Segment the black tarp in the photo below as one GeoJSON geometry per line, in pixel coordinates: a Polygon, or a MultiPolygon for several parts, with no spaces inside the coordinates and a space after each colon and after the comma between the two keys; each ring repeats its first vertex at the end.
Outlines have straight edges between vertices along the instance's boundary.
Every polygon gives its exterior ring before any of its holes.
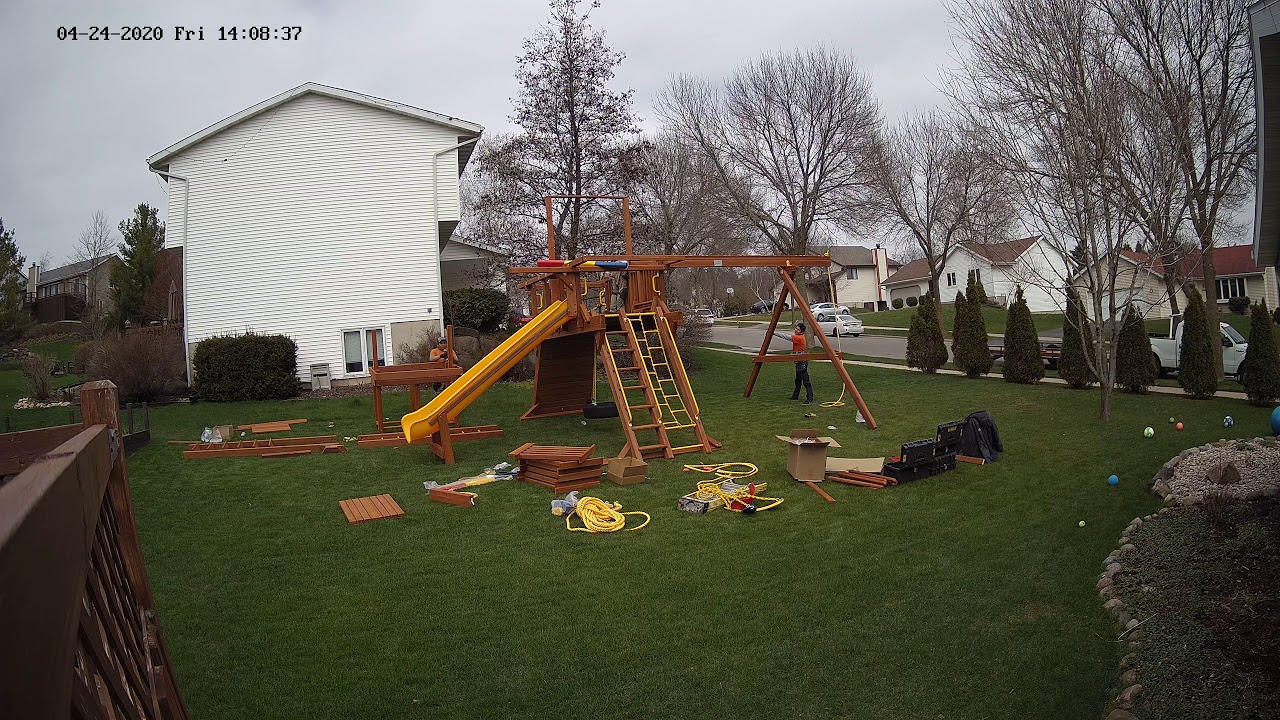
{"type": "Polygon", "coordinates": [[[982,458],[989,463],[997,461],[1000,453],[1004,451],[1004,447],[994,420],[988,411],[977,411],[969,415],[966,419],[963,432],[958,451],[962,455],[978,458],[982,458]]]}

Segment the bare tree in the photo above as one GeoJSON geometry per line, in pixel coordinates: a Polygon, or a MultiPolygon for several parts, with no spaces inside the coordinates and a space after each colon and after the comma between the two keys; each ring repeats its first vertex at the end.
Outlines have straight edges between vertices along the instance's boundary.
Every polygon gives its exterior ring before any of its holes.
{"type": "Polygon", "coordinates": [[[745,64],[723,83],[685,76],[676,77],[657,101],[658,112],[683,140],[695,145],[709,161],[724,209],[751,226],[774,253],[807,255],[819,227],[845,220],[850,209],[860,207],[852,198],[866,192],[868,180],[866,168],[879,113],[869,78],[849,55],[822,48],[761,57],[745,64]]]}
{"type": "Polygon", "coordinates": [[[885,227],[919,252],[929,266],[929,294],[941,305],[938,281],[949,253],[960,244],[1003,239],[1015,219],[1005,167],[984,157],[978,134],[963,125],[960,119],[935,110],[905,117],[900,123],[884,132],[876,148],[876,162],[871,165],[876,188],[868,203],[880,221],[876,227],[885,227]]]}
{"type": "Polygon", "coordinates": [[[633,231],[638,246],[647,252],[662,254],[735,254],[743,251],[754,231],[738,217],[725,211],[718,189],[715,172],[708,158],[694,145],[680,139],[674,132],[666,131],[647,144],[642,155],[645,171],[633,197],[633,231]]]}
{"type": "Polygon", "coordinates": [[[1138,276],[1122,270],[1120,249],[1136,233],[1131,212],[1113,174],[1128,130],[1126,109],[1134,97],[1127,82],[1116,71],[1116,39],[1095,10],[1074,0],[964,0],[953,15],[971,52],[968,62],[955,79],[954,88],[983,130],[983,141],[1016,181],[1015,201],[1024,223],[1064,256],[1076,256],[1082,266],[1064,274],[1031,267],[1019,268],[1022,281],[1059,293],[1070,284],[1081,290],[1088,318],[1079,330],[1088,363],[1100,386],[1100,417],[1110,420],[1121,318],[1138,276]]]}
{"type": "Polygon", "coordinates": [[[105,212],[97,209],[91,216],[89,224],[80,234],[70,257],[70,262],[80,262],[95,259],[114,252],[118,243],[114,229],[105,212]]]}
{"type": "MultiPolygon", "coordinates": [[[[1199,246],[1209,324],[1216,329],[1219,319],[1213,249],[1228,213],[1245,201],[1257,144],[1253,102],[1254,83],[1247,0],[1099,0],[1100,7],[1112,21],[1117,39],[1124,46],[1139,87],[1168,120],[1169,130],[1165,142],[1174,149],[1184,189],[1188,217],[1199,246]]],[[[1223,360],[1215,353],[1215,368],[1221,378],[1223,360]]]]}

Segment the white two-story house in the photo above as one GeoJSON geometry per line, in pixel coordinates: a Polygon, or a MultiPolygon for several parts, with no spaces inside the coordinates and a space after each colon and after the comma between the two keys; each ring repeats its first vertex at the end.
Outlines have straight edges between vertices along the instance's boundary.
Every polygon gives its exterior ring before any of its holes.
{"type": "Polygon", "coordinates": [[[188,372],[195,345],[209,336],[247,332],[288,335],[298,344],[298,377],[308,382],[310,364],[327,363],[335,381],[365,379],[375,344],[384,364],[400,344],[414,343],[423,331],[442,322],[442,288],[453,286],[447,255],[470,267],[477,253],[446,250],[460,217],[458,180],[483,130],[481,125],[451,116],[342,89],[307,83],[225,118],[147,158],[148,166],[168,184],[166,244],[182,248],[188,372]]]}
{"type": "MultiPolygon", "coordinates": [[[[1070,261],[1041,237],[1034,236],[1007,242],[966,244],[953,247],[943,261],[943,269],[939,279],[939,296],[944,303],[953,301],[957,293],[966,289],[970,275],[976,275],[981,281],[988,298],[1005,304],[1012,301],[1016,287],[1021,287],[1030,312],[1062,312],[1066,302],[1065,290],[1070,274],[1070,261]]],[[[929,291],[929,267],[924,259],[910,261],[882,283],[892,299],[923,295],[929,291]]]]}

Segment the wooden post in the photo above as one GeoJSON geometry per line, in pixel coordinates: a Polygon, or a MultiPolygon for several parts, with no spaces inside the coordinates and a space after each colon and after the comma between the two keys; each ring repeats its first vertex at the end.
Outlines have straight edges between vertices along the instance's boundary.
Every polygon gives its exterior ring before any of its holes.
{"type": "MultiPolygon", "coordinates": [[[[759,354],[764,355],[768,354],[769,347],[781,315],[782,309],[788,294],[788,288],[784,285],[781,290],[773,311],[759,354]]],[[[744,397],[749,397],[757,380],[762,366],[760,362],[755,362],[748,382],[744,391],[744,397]]]]}
{"type": "Polygon", "coordinates": [[[451,431],[448,420],[447,410],[440,413],[437,418],[437,424],[440,441],[439,443],[442,453],[442,459],[447,464],[455,464],[455,458],[452,445],[451,431]]]}
{"type": "MultiPolygon", "coordinates": [[[[827,355],[854,401],[858,409],[862,414],[868,429],[875,429],[877,426],[868,408],[848,373],[841,356],[834,350],[826,336],[819,327],[807,303],[799,302],[803,314],[823,346],[827,355]]],[[[794,279],[788,271],[780,268],[779,271],[785,286],[798,300],[803,297],[794,283],[794,279]]]]}
{"type": "Polygon", "coordinates": [[[547,241],[548,253],[548,259],[556,259],[556,254],[554,242],[553,210],[552,205],[552,198],[549,196],[545,198],[546,208],[547,241]]]}
{"type": "Polygon", "coordinates": [[[633,249],[631,229],[631,220],[628,197],[623,196],[621,200],[622,217],[625,248],[625,255],[629,256],[633,255],[633,249]]]}
{"type": "Polygon", "coordinates": [[[382,399],[381,390],[377,377],[377,371],[379,356],[379,343],[373,342],[371,345],[372,352],[371,363],[368,369],[370,382],[373,387],[374,413],[375,413],[377,432],[381,433],[385,432],[384,426],[385,422],[382,399]]]}

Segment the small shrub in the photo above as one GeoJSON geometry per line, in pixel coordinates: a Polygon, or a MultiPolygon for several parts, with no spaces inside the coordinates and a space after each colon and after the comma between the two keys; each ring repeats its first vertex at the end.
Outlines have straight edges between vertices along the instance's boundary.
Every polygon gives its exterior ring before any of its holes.
{"type": "Polygon", "coordinates": [[[1081,330],[1092,334],[1092,329],[1075,288],[1067,288],[1067,307],[1064,321],[1063,336],[1057,370],[1059,375],[1071,389],[1084,389],[1097,382],[1091,359],[1095,358],[1095,347],[1092,338],[1087,339],[1081,330]]]}
{"type": "Polygon", "coordinates": [[[297,375],[297,345],[292,339],[282,335],[245,334],[237,336],[224,336],[205,339],[197,345],[193,360],[196,389],[200,398],[217,402],[284,399],[296,396],[301,388],[297,375]]]}
{"type": "Polygon", "coordinates": [[[724,310],[723,315],[728,316],[734,316],[750,314],[751,303],[745,298],[737,294],[729,296],[724,305],[724,310]]]}
{"type": "Polygon", "coordinates": [[[967,377],[976,378],[989,372],[994,362],[989,349],[984,317],[976,293],[967,297],[964,293],[958,293],[956,299],[956,310],[953,330],[952,355],[958,368],[964,371],[967,377]]]}
{"type": "Polygon", "coordinates": [[[482,332],[495,332],[499,329],[510,308],[510,296],[500,291],[488,288],[462,288],[457,290],[445,291],[443,299],[445,324],[474,328],[482,332]]]}
{"type": "Polygon", "coordinates": [[[1044,375],[1044,365],[1041,357],[1039,339],[1030,311],[1023,297],[1022,291],[1019,287],[1015,293],[1015,300],[1008,312],[1004,342],[1004,360],[1002,372],[1006,382],[1024,384],[1037,383],[1044,375]]]}
{"type": "Polygon", "coordinates": [[[79,344],[73,351],[73,373],[80,375],[85,375],[91,360],[98,347],[98,342],[90,341],[79,344]]]}
{"type": "Polygon", "coordinates": [[[906,305],[909,307],[917,307],[919,301],[918,297],[914,296],[910,296],[906,298],[906,305]]]}
{"type": "Polygon", "coordinates": [[[1216,327],[1211,331],[1203,298],[1194,287],[1187,287],[1187,305],[1184,317],[1178,375],[1179,383],[1186,393],[1197,399],[1207,399],[1215,394],[1218,384],[1214,353],[1221,353],[1220,334],[1216,327]]]}
{"type": "Polygon", "coordinates": [[[1251,303],[1249,296],[1242,296],[1229,299],[1227,304],[1229,309],[1233,314],[1240,315],[1248,314],[1251,303]]]}
{"type": "Polygon", "coordinates": [[[1222,535],[1231,525],[1232,505],[1234,501],[1229,492],[1225,488],[1211,487],[1204,492],[1202,504],[1208,522],[1215,532],[1222,535]]]}
{"type": "Polygon", "coordinates": [[[51,323],[31,324],[20,334],[23,341],[37,340],[57,336],[79,337],[83,335],[83,323],[72,321],[60,321],[51,323]]]}
{"type": "Polygon", "coordinates": [[[1130,306],[1126,313],[1117,344],[1117,367],[1116,382],[1123,391],[1138,394],[1145,393],[1148,387],[1155,383],[1157,372],[1149,337],[1146,332],[1145,323],[1136,309],[1130,306]]]}
{"type": "Polygon", "coordinates": [[[902,309],[904,306],[904,302],[903,298],[894,298],[891,302],[893,309],[902,309]]]}
{"type": "Polygon", "coordinates": [[[20,368],[29,398],[38,402],[49,402],[54,399],[55,391],[51,378],[55,368],[55,363],[53,359],[43,355],[33,354],[21,359],[20,368]]]}
{"type": "Polygon", "coordinates": [[[948,353],[943,334],[938,321],[936,305],[931,296],[921,296],[918,308],[911,321],[907,341],[907,363],[909,367],[919,368],[926,373],[933,373],[948,361],[948,353]]]}
{"type": "Polygon", "coordinates": [[[134,331],[121,334],[111,334],[96,343],[88,344],[92,346],[87,358],[85,372],[90,380],[109,380],[116,385],[120,401],[128,402],[148,402],[180,393],[185,385],[185,368],[181,337],[171,332],[134,331]]]}
{"type": "Polygon", "coordinates": [[[1242,379],[1250,404],[1266,406],[1271,404],[1280,397],[1280,351],[1277,347],[1275,332],[1269,319],[1265,303],[1253,305],[1248,349],[1244,361],[1244,375],[1242,379]]]}
{"type": "Polygon", "coordinates": [[[701,368],[697,365],[694,355],[695,347],[710,340],[712,335],[712,326],[708,323],[685,323],[675,329],[676,348],[680,355],[681,361],[688,375],[695,373],[701,368]]]}
{"type": "Polygon", "coordinates": [[[422,363],[429,362],[431,349],[435,348],[441,335],[440,331],[432,327],[420,334],[415,342],[409,343],[401,343],[395,350],[395,364],[401,364],[422,363]]]}

